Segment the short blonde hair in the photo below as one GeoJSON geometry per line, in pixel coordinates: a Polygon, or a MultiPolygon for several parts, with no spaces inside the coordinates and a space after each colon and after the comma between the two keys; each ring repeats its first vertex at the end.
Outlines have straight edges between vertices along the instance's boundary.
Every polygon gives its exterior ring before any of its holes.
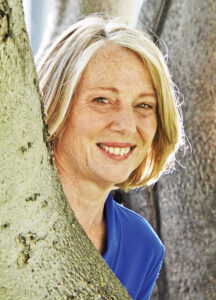
{"type": "Polygon", "coordinates": [[[158,105],[157,103],[158,123],[157,130],[150,150],[138,168],[132,172],[127,180],[116,186],[125,190],[151,184],[157,181],[161,174],[165,172],[169,172],[174,166],[175,154],[178,149],[184,142],[184,134],[181,115],[179,108],[177,94],[162,53],[152,40],[152,38],[147,34],[131,28],[119,22],[119,19],[106,17],[97,15],[91,15],[81,20],[74,24],[61,34],[49,48],[41,59],[38,68],[39,80],[45,106],[45,110],[47,117],[47,122],[50,139],[54,145],[59,141],[63,132],[66,127],[75,92],[82,74],[90,60],[97,51],[108,42],[112,42],[116,44],[129,49],[138,55],[144,62],[151,76],[153,84],[157,97],[158,105]]]}

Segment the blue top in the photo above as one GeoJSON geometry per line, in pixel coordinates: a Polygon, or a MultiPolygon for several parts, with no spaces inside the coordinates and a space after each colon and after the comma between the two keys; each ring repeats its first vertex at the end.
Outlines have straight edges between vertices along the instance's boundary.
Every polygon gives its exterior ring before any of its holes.
{"type": "Polygon", "coordinates": [[[125,287],[132,298],[138,300],[149,300],[161,267],[164,255],[164,247],[156,234],[148,222],[144,218],[132,211],[120,205],[113,199],[110,193],[105,204],[105,212],[107,227],[107,249],[103,257],[109,266],[121,282],[125,287]]]}

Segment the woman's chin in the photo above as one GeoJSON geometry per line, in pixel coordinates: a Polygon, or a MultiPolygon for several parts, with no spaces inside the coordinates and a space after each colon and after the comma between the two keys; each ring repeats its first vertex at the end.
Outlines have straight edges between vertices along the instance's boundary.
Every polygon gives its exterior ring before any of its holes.
{"type": "Polygon", "coordinates": [[[127,176],[112,176],[104,178],[103,179],[102,181],[104,181],[103,186],[104,184],[110,186],[113,190],[113,187],[117,186],[121,183],[127,180],[129,176],[129,175],[127,176]]]}
{"type": "Polygon", "coordinates": [[[107,172],[106,176],[107,180],[111,182],[115,185],[121,184],[122,183],[127,180],[130,176],[135,170],[137,167],[135,168],[131,168],[130,170],[126,169],[128,170],[117,170],[117,168],[116,168],[115,172],[108,174],[107,172]]]}

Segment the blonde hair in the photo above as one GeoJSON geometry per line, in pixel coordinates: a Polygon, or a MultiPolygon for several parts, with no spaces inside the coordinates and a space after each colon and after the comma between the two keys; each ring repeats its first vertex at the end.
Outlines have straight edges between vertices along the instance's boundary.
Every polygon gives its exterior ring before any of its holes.
{"type": "Polygon", "coordinates": [[[73,99],[74,94],[78,85],[83,72],[93,55],[103,46],[108,42],[112,42],[116,44],[129,49],[137,54],[144,62],[151,76],[154,88],[156,92],[158,104],[158,124],[156,133],[150,150],[138,168],[132,172],[127,180],[117,186],[125,190],[145,185],[150,185],[157,181],[161,174],[165,172],[169,172],[174,166],[175,154],[180,145],[184,145],[184,134],[181,115],[179,108],[177,94],[162,53],[152,40],[152,38],[147,34],[131,28],[119,22],[119,19],[92,15],[81,20],[74,24],[61,34],[47,50],[45,55],[41,58],[38,69],[39,80],[47,117],[48,130],[50,138],[54,145],[59,141],[63,132],[66,127],[73,99]]]}

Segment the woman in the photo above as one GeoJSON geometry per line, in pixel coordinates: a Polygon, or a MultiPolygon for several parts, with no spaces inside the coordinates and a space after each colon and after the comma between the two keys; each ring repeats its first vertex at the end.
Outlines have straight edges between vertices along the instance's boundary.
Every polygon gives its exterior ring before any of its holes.
{"type": "Polygon", "coordinates": [[[127,190],[154,183],[164,171],[168,171],[173,165],[175,154],[182,140],[182,127],[171,80],[161,52],[147,35],[121,24],[117,20],[96,16],[90,16],[73,25],[54,42],[41,60],[39,68],[39,78],[46,110],[48,128],[54,153],[55,162],[67,199],[79,222],[96,248],[125,287],[133,299],[149,299],[163,261],[164,247],[152,228],[142,217],[119,205],[113,200],[110,191],[117,188],[127,190]]]}

